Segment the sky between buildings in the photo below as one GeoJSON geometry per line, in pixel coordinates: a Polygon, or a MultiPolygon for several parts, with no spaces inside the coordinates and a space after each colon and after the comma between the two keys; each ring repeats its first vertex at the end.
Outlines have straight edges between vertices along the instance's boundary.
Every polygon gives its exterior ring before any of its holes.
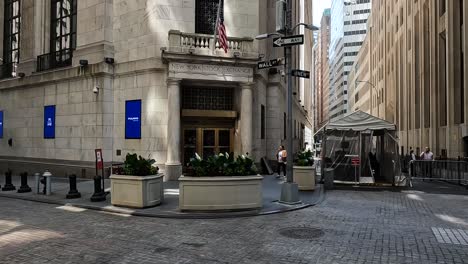
{"type": "Polygon", "coordinates": [[[313,24],[316,26],[320,26],[320,22],[323,12],[324,9],[332,7],[331,6],[331,1],[333,0],[313,0],[313,24]]]}

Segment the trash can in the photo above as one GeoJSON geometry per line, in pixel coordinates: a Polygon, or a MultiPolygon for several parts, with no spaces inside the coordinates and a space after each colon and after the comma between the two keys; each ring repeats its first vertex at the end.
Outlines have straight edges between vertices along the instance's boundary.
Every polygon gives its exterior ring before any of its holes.
{"type": "Polygon", "coordinates": [[[324,186],[326,190],[333,189],[334,187],[334,169],[332,168],[325,168],[324,171],[324,186]]]}

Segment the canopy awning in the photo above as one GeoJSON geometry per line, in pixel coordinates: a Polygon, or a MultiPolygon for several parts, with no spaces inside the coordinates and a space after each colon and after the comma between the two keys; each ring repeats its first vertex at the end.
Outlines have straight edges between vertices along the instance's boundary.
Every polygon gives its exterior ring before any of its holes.
{"type": "Polygon", "coordinates": [[[366,113],[361,111],[357,111],[347,115],[335,121],[330,121],[316,133],[332,130],[343,131],[363,131],[370,130],[374,131],[377,130],[381,130],[396,131],[396,125],[379,118],[366,113]]]}

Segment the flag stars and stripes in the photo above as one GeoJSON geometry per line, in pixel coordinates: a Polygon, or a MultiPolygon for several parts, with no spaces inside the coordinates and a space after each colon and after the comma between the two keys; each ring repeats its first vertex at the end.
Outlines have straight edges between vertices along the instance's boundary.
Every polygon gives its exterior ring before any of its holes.
{"type": "Polygon", "coordinates": [[[226,31],[223,19],[219,19],[218,29],[219,43],[219,47],[225,51],[226,54],[228,50],[227,40],[226,31]]]}

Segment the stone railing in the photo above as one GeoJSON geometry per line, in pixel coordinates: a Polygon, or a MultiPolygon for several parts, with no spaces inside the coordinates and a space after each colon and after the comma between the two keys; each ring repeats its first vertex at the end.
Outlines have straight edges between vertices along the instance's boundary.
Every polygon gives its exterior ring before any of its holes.
{"type": "Polygon", "coordinates": [[[184,33],[177,30],[171,30],[169,33],[169,45],[168,52],[177,52],[201,55],[210,55],[228,57],[254,57],[259,55],[254,52],[253,38],[227,37],[228,51],[226,54],[221,48],[218,39],[215,43],[213,35],[190,33],[184,33]]]}

